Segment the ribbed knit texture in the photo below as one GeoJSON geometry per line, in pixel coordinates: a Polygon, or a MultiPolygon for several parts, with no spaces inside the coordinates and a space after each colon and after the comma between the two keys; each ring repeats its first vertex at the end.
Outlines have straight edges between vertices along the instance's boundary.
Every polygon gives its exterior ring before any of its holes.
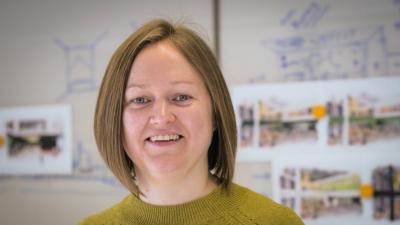
{"type": "Polygon", "coordinates": [[[159,206],[146,203],[142,201],[133,195],[128,196],[124,200],[112,207],[100,213],[85,219],[78,225],[240,225],[304,225],[300,218],[290,209],[248,189],[235,184],[231,184],[228,190],[219,187],[205,197],[187,203],[170,206],[159,206]]]}

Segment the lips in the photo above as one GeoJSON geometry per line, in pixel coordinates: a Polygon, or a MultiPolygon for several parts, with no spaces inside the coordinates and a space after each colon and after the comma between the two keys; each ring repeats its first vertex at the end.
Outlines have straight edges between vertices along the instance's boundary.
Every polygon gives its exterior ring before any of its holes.
{"type": "Polygon", "coordinates": [[[178,134],[165,134],[161,135],[156,135],[148,137],[146,140],[153,143],[166,142],[171,142],[180,140],[183,136],[178,134]]]}

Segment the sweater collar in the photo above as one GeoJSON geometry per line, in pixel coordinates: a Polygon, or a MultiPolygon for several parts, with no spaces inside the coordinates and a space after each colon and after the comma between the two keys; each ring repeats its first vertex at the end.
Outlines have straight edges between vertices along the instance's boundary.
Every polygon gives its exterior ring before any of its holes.
{"type": "Polygon", "coordinates": [[[123,210],[123,216],[129,220],[139,221],[143,224],[187,224],[194,221],[198,221],[200,222],[213,217],[219,217],[217,215],[230,208],[237,208],[242,193],[238,193],[236,185],[232,184],[226,189],[220,186],[207,195],[201,198],[185,203],[176,205],[164,206],[155,205],[144,202],[136,197],[135,195],[130,195],[124,200],[126,209],[123,210]]]}

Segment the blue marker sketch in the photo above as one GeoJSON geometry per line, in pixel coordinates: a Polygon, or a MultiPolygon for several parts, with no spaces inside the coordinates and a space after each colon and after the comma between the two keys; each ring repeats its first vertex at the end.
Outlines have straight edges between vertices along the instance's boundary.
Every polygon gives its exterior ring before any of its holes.
{"type": "Polygon", "coordinates": [[[296,36],[272,40],[267,40],[261,41],[261,45],[267,49],[274,52],[280,63],[281,78],[283,81],[296,80],[305,80],[328,79],[355,77],[384,76],[392,74],[399,70],[400,58],[400,52],[390,52],[387,47],[385,30],[383,25],[379,26],[362,28],[355,28],[329,32],[315,35],[303,36],[296,36]]]}
{"type": "Polygon", "coordinates": [[[266,79],[266,75],[264,73],[260,73],[262,74],[259,74],[253,77],[248,80],[249,83],[260,83],[268,81],[266,79]]]}
{"type": "MultiPolygon", "coordinates": [[[[390,71],[399,71],[400,73],[400,52],[389,52],[388,55],[388,65],[390,69],[390,71]]],[[[392,73],[388,75],[397,75],[398,73],[396,74],[392,73]]]]}
{"type": "Polygon", "coordinates": [[[281,18],[280,23],[283,26],[291,26],[291,27],[296,29],[309,28],[315,27],[323,17],[328,11],[329,9],[329,5],[323,5],[319,3],[315,2],[312,2],[308,4],[308,5],[304,10],[292,9],[291,9],[281,18]]]}
{"type": "Polygon", "coordinates": [[[92,157],[89,150],[84,147],[81,141],[78,141],[76,145],[75,156],[73,161],[73,165],[75,176],[72,178],[75,179],[95,181],[115,187],[122,188],[121,184],[117,180],[111,173],[105,165],[96,163],[92,159],[92,157]]]}
{"type": "MultiPolygon", "coordinates": [[[[395,30],[400,31],[400,18],[398,18],[398,20],[394,22],[394,26],[395,30]]],[[[399,11],[398,15],[400,16],[400,0],[393,0],[393,5],[394,3],[395,7],[398,7],[398,13],[399,11]]]]}
{"type": "Polygon", "coordinates": [[[400,19],[399,21],[395,21],[394,26],[395,30],[400,31],[400,19]]]}
{"type": "Polygon", "coordinates": [[[95,80],[95,51],[97,46],[107,33],[108,32],[103,32],[91,43],[87,44],[67,45],[62,41],[58,39],[54,40],[56,45],[60,47],[64,51],[65,65],[65,72],[67,87],[66,85],[66,90],[62,97],[75,93],[95,91],[97,87],[95,80]]]}
{"type": "Polygon", "coordinates": [[[295,16],[296,10],[292,9],[291,8],[281,20],[280,23],[281,25],[285,25],[289,24],[289,21],[295,16]]]}

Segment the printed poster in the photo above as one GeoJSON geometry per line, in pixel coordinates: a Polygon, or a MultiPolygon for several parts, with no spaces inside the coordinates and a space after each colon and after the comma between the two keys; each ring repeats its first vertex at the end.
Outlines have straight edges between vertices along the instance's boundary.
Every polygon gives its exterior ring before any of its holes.
{"type": "Polygon", "coordinates": [[[72,172],[72,127],[71,108],[67,105],[50,105],[48,106],[16,107],[4,108],[0,108],[0,174],[19,174],[23,175],[36,174],[68,174],[72,172]]]}

